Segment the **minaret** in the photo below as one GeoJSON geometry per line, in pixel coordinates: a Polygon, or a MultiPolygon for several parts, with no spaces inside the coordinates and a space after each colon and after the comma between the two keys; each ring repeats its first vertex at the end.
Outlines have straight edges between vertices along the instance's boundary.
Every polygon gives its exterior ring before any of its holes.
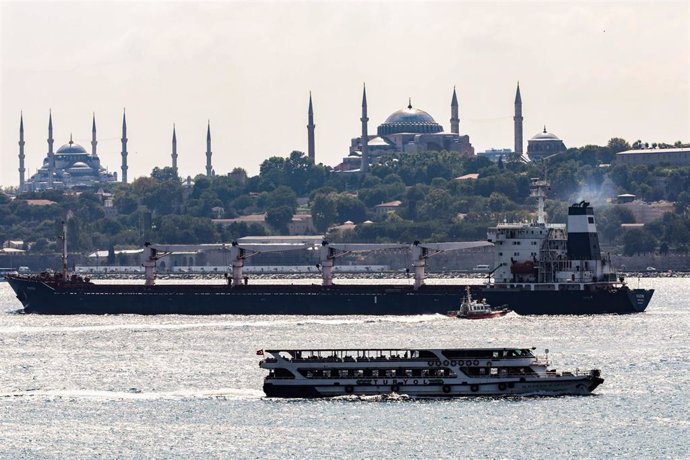
{"type": "Polygon", "coordinates": [[[97,146],[96,129],[95,116],[95,112],[93,113],[92,128],[92,142],[91,140],[92,151],[91,153],[93,157],[97,157],[97,146]]]}
{"type": "Polygon", "coordinates": [[[314,136],[315,132],[315,128],[313,116],[313,107],[312,103],[311,90],[309,96],[308,119],[308,123],[307,127],[308,133],[308,157],[312,164],[316,163],[315,162],[315,140],[314,136]]]}
{"type": "Polygon", "coordinates": [[[211,144],[210,121],[209,119],[207,130],[207,136],[206,141],[207,145],[206,154],[206,175],[210,177],[214,175],[214,171],[213,171],[211,159],[212,157],[211,144]]]}
{"type": "Polygon", "coordinates": [[[49,176],[48,181],[49,188],[52,188],[53,184],[53,178],[55,171],[55,161],[53,149],[53,142],[54,144],[53,135],[52,114],[52,110],[50,110],[49,113],[48,138],[47,140],[49,149],[48,152],[49,165],[48,172],[49,176]]]}
{"type": "Polygon", "coordinates": [[[127,172],[128,168],[127,163],[127,158],[128,154],[127,149],[127,141],[128,141],[127,137],[126,114],[124,108],[123,111],[122,136],[121,140],[122,146],[122,153],[121,151],[122,159],[122,167],[121,165],[122,173],[122,183],[128,183],[127,176],[127,172]]]}
{"type": "Polygon", "coordinates": [[[178,157],[177,150],[177,146],[176,133],[175,124],[173,125],[172,144],[172,167],[176,175],[177,173],[177,167],[178,169],[177,162],[178,157]]]}
{"type": "Polygon", "coordinates": [[[519,85],[519,81],[518,84],[515,99],[514,131],[514,138],[515,144],[514,149],[516,158],[520,158],[523,153],[523,127],[522,104],[519,85]]]}
{"type": "Polygon", "coordinates": [[[451,133],[458,135],[459,133],[459,121],[458,106],[458,102],[455,87],[454,87],[451,104],[451,117],[450,121],[451,125],[451,133]]]}
{"type": "Polygon", "coordinates": [[[23,115],[23,111],[20,115],[19,140],[18,145],[19,143],[19,170],[19,193],[23,193],[25,186],[25,167],[24,162],[25,158],[24,147],[25,143],[24,138],[23,115]]]}
{"type": "Polygon", "coordinates": [[[363,89],[362,110],[362,115],[361,120],[362,124],[361,143],[361,152],[362,154],[360,171],[367,174],[369,165],[368,146],[368,126],[367,124],[369,119],[367,115],[366,85],[365,84],[363,89]]]}

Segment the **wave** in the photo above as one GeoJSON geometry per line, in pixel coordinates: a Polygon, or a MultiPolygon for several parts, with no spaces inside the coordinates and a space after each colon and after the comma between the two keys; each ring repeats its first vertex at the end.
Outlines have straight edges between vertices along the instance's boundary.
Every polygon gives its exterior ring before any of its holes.
{"type": "Polygon", "coordinates": [[[74,399],[121,400],[151,400],[174,399],[260,399],[265,395],[262,391],[251,389],[225,388],[217,389],[183,389],[164,392],[146,391],[131,387],[128,391],[114,391],[87,389],[71,390],[67,389],[57,390],[27,390],[4,393],[0,393],[0,398],[74,399]]]}
{"type": "Polygon", "coordinates": [[[299,326],[313,324],[331,325],[377,323],[387,322],[402,323],[412,323],[432,321],[447,318],[443,315],[432,315],[396,316],[384,317],[360,317],[356,319],[345,319],[341,317],[310,319],[272,319],[245,321],[220,321],[197,323],[165,323],[161,324],[141,323],[108,324],[100,325],[54,326],[8,326],[0,327],[0,334],[14,334],[19,333],[23,334],[42,333],[70,333],[127,330],[178,330],[191,329],[253,327],[266,327],[299,326]]]}

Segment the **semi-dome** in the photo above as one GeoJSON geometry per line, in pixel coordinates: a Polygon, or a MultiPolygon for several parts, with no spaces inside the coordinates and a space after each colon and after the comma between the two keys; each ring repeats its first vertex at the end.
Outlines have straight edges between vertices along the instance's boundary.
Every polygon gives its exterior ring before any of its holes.
{"type": "Polygon", "coordinates": [[[413,108],[410,101],[407,107],[399,110],[393,113],[387,118],[385,122],[378,127],[378,136],[399,133],[436,133],[444,131],[442,126],[435,122],[432,116],[426,112],[417,108],[413,108]]]}

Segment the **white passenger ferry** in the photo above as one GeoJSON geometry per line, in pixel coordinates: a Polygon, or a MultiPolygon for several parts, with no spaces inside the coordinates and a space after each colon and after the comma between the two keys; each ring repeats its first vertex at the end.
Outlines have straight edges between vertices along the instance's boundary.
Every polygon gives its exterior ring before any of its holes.
{"type": "Polygon", "coordinates": [[[538,358],[530,348],[479,348],[475,349],[378,349],[260,350],[256,353],[265,356],[258,365],[270,372],[264,379],[264,392],[269,397],[292,397],[307,398],[349,395],[383,395],[395,393],[418,397],[495,396],[524,395],[588,395],[603,382],[599,370],[562,372],[551,369],[548,357],[538,358]]]}

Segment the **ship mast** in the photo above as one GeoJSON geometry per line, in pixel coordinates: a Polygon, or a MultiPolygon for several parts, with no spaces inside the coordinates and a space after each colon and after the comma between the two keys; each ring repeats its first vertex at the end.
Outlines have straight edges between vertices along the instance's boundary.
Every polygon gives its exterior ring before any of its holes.
{"type": "Polygon", "coordinates": [[[63,242],[62,259],[62,273],[63,281],[67,279],[68,272],[67,257],[68,259],[67,244],[67,224],[68,220],[74,216],[71,210],[67,214],[66,218],[62,221],[63,227],[63,231],[62,238],[63,242]]]}
{"type": "Polygon", "coordinates": [[[545,224],[544,202],[547,190],[550,190],[550,183],[546,179],[532,178],[530,185],[530,196],[538,198],[538,209],[537,224],[545,224]]]}

